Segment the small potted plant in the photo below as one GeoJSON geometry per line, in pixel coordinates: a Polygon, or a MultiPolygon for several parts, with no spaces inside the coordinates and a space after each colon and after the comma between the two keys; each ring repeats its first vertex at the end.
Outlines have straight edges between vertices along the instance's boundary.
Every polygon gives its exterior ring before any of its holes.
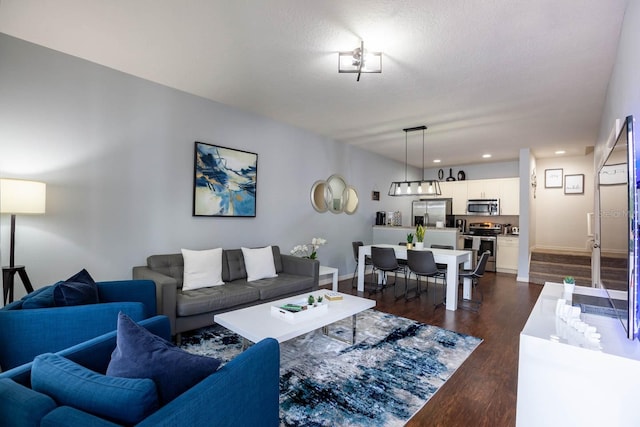
{"type": "Polygon", "coordinates": [[[416,249],[423,249],[424,247],[424,236],[425,230],[423,225],[419,224],[418,224],[416,228],[415,236],[416,240],[416,244],[415,245],[416,249]]]}
{"type": "Polygon", "coordinates": [[[310,306],[314,306],[315,304],[315,299],[313,295],[309,295],[308,300],[308,305],[310,306]]]}
{"type": "Polygon", "coordinates": [[[565,276],[563,280],[565,294],[572,294],[575,288],[575,278],[572,276],[565,276]]]}
{"type": "Polygon", "coordinates": [[[413,245],[413,240],[414,236],[412,233],[408,233],[410,234],[407,234],[407,249],[412,249],[413,245]]]}

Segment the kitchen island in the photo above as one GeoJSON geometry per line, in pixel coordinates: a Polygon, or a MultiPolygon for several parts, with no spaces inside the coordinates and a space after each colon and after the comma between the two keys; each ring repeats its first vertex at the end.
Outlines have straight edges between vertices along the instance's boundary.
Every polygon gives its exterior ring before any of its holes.
{"type": "MultiPolygon", "coordinates": [[[[414,234],[414,245],[417,240],[415,238],[415,227],[395,226],[373,226],[373,233],[372,240],[373,244],[391,244],[396,245],[400,242],[406,242],[408,233],[414,234]]],[[[457,228],[445,228],[425,227],[424,247],[429,248],[432,244],[451,246],[455,249],[458,249],[458,238],[461,234],[457,228]]]]}

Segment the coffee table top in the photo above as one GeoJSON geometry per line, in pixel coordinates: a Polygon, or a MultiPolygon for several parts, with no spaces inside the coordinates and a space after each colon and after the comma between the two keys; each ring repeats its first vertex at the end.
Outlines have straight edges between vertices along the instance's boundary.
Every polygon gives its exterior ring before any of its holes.
{"type": "Polygon", "coordinates": [[[289,303],[293,303],[302,299],[306,300],[308,296],[312,294],[316,297],[330,293],[325,288],[317,291],[306,293],[300,295],[215,315],[214,319],[215,323],[219,324],[254,343],[268,337],[275,338],[279,342],[283,342],[359,313],[375,306],[377,301],[341,293],[343,300],[333,301],[324,300],[328,307],[327,313],[320,316],[292,323],[271,314],[271,307],[283,305],[289,303]]]}

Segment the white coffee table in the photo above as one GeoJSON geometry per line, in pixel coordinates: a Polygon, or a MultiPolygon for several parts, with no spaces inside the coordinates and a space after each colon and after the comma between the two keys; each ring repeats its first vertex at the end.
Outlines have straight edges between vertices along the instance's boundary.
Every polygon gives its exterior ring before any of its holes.
{"type": "MultiPolygon", "coordinates": [[[[280,343],[323,327],[323,332],[328,335],[328,325],[352,316],[352,338],[350,343],[355,343],[356,331],[356,314],[375,306],[376,301],[342,293],[343,300],[329,301],[325,298],[324,303],[328,305],[327,312],[319,316],[293,323],[271,314],[271,307],[292,303],[305,299],[312,293],[315,297],[327,294],[328,290],[320,290],[296,296],[215,315],[214,319],[215,323],[219,324],[241,336],[245,339],[254,343],[269,337],[276,339],[280,343]]],[[[333,336],[333,338],[343,339],[333,336]]]]}

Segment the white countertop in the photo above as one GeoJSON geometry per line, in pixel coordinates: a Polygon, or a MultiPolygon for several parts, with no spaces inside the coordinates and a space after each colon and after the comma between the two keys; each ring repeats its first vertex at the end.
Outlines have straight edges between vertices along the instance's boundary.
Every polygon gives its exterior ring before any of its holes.
{"type": "MultiPolygon", "coordinates": [[[[406,226],[386,226],[374,225],[373,227],[377,229],[401,230],[410,230],[415,231],[416,227],[406,226]]],[[[456,232],[459,230],[455,227],[447,227],[443,228],[429,227],[425,227],[425,231],[434,232],[456,232]]]]}

